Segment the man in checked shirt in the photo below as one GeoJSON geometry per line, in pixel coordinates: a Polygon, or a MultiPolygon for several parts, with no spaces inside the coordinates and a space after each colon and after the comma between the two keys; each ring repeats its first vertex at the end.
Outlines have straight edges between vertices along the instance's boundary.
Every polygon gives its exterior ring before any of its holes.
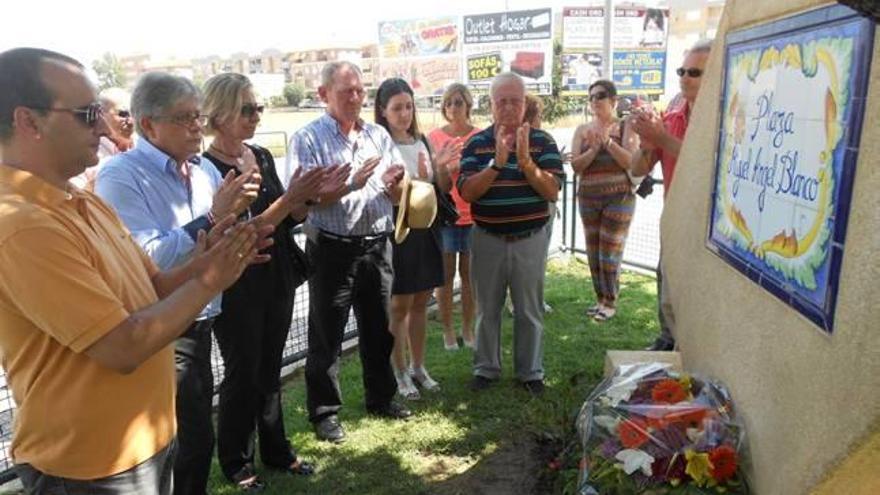
{"type": "Polygon", "coordinates": [[[307,403],[310,418],[319,439],[338,443],[344,440],[345,432],[337,418],[342,402],[338,378],[341,345],[350,309],[354,308],[359,334],[359,348],[363,371],[366,408],[369,414],[403,420],[411,415],[410,411],[391,400],[396,392],[396,384],[389,360],[394,336],[388,331],[390,294],[392,274],[390,233],[393,229],[392,206],[398,202],[401,193],[400,184],[404,171],[401,158],[389,135],[382,127],[364,122],[359,116],[365,95],[359,67],[347,62],[330,62],[323,69],[319,95],[327,105],[326,113],[293,135],[290,142],[287,169],[291,172],[298,168],[331,167],[331,174],[352,175],[341,188],[323,191],[318,202],[312,206],[304,228],[308,238],[306,251],[314,263],[315,271],[309,285],[310,302],[306,369],[307,403]]]}

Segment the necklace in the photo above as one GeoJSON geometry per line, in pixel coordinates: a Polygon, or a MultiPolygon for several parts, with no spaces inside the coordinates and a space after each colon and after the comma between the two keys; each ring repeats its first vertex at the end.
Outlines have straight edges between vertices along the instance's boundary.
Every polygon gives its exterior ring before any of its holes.
{"type": "Polygon", "coordinates": [[[239,153],[237,154],[230,153],[219,148],[213,141],[209,147],[209,148],[221,154],[231,158],[238,159],[242,159],[244,152],[243,145],[239,145],[239,153]]]}
{"type": "Polygon", "coordinates": [[[397,144],[406,145],[415,144],[416,140],[413,136],[409,135],[402,139],[391,138],[397,144]]]}

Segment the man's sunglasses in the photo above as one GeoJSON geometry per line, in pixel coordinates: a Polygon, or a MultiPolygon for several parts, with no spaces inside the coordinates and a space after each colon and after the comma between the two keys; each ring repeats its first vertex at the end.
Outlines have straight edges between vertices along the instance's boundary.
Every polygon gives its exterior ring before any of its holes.
{"type": "Polygon", "coordinates": [[[595,102],[603,100],[609,97],[609,93],[605,92],[596,92],[598,93],[590,94],[589,97],[589,101],[591,102],[595,102]]]}
{"type": "Polygon", "coordinates": [[[256,113],[262,114],[265,109],[265,105],[259,105],[249,103],[242,105],[240,112],[243,117],[248,118],[252,118],[256,113]]]}
{"type": "Polygon", "coordinates": [[[41,111],[62,112],[71,113],[79,120],[89,127],[95,127],[100,119],[102,118],[104,110],[100,103],[94,102],[85,106],[77,108],[65,108],[43,107],[29,107],[35,110],[41,111]]]}
{"type": "Polygon", "coordinates": [[[690,78],[698,78],[703,74],[703,70],[698,68],[687,68],[681,67],[677,69],[676,68],[676,72],[679,77],[683,77],[686,73],[690,78]]]}

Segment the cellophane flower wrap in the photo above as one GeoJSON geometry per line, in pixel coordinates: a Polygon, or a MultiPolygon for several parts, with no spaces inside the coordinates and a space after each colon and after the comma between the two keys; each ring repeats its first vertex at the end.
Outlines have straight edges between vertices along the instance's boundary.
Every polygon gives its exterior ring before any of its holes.
{"type": "Polygon", "coordinates": [[[746,494],[749,490],[743,475],[745,431],[736,415],[730,395],[722,385],[685,373],[672,371],[669,364],[653,362],[622,366],[613,377],[602,382],[590,395],[582,407],[577,419],[577,426],[583,447],[577,494],[582,495],[649,494],[746,494]]]}

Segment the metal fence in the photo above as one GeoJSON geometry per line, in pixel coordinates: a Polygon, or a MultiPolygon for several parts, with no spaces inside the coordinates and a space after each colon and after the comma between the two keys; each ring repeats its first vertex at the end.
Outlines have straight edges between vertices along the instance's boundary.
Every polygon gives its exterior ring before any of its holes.
{"type": "MultiPolygon", "coordinates": [[[[663,196],[664,190],[662,182],[656,182],[653,193],[646,198],[637,197],[635,212],[626,243],[623,258],[624,264],[652,271],[656,269],[659,261],[660,240],[659,231],[660,218],[663,207],[663,196]]],[[[570,174],[561,193],[560,205],[561,217],[557,223],[561,223],[560,241],[560,247],[563,251],[586,254],[586,243],[577,203],[577,185],[570,174]]],[[[560,227],[554,226],[554,232],[560,227]]]]}

